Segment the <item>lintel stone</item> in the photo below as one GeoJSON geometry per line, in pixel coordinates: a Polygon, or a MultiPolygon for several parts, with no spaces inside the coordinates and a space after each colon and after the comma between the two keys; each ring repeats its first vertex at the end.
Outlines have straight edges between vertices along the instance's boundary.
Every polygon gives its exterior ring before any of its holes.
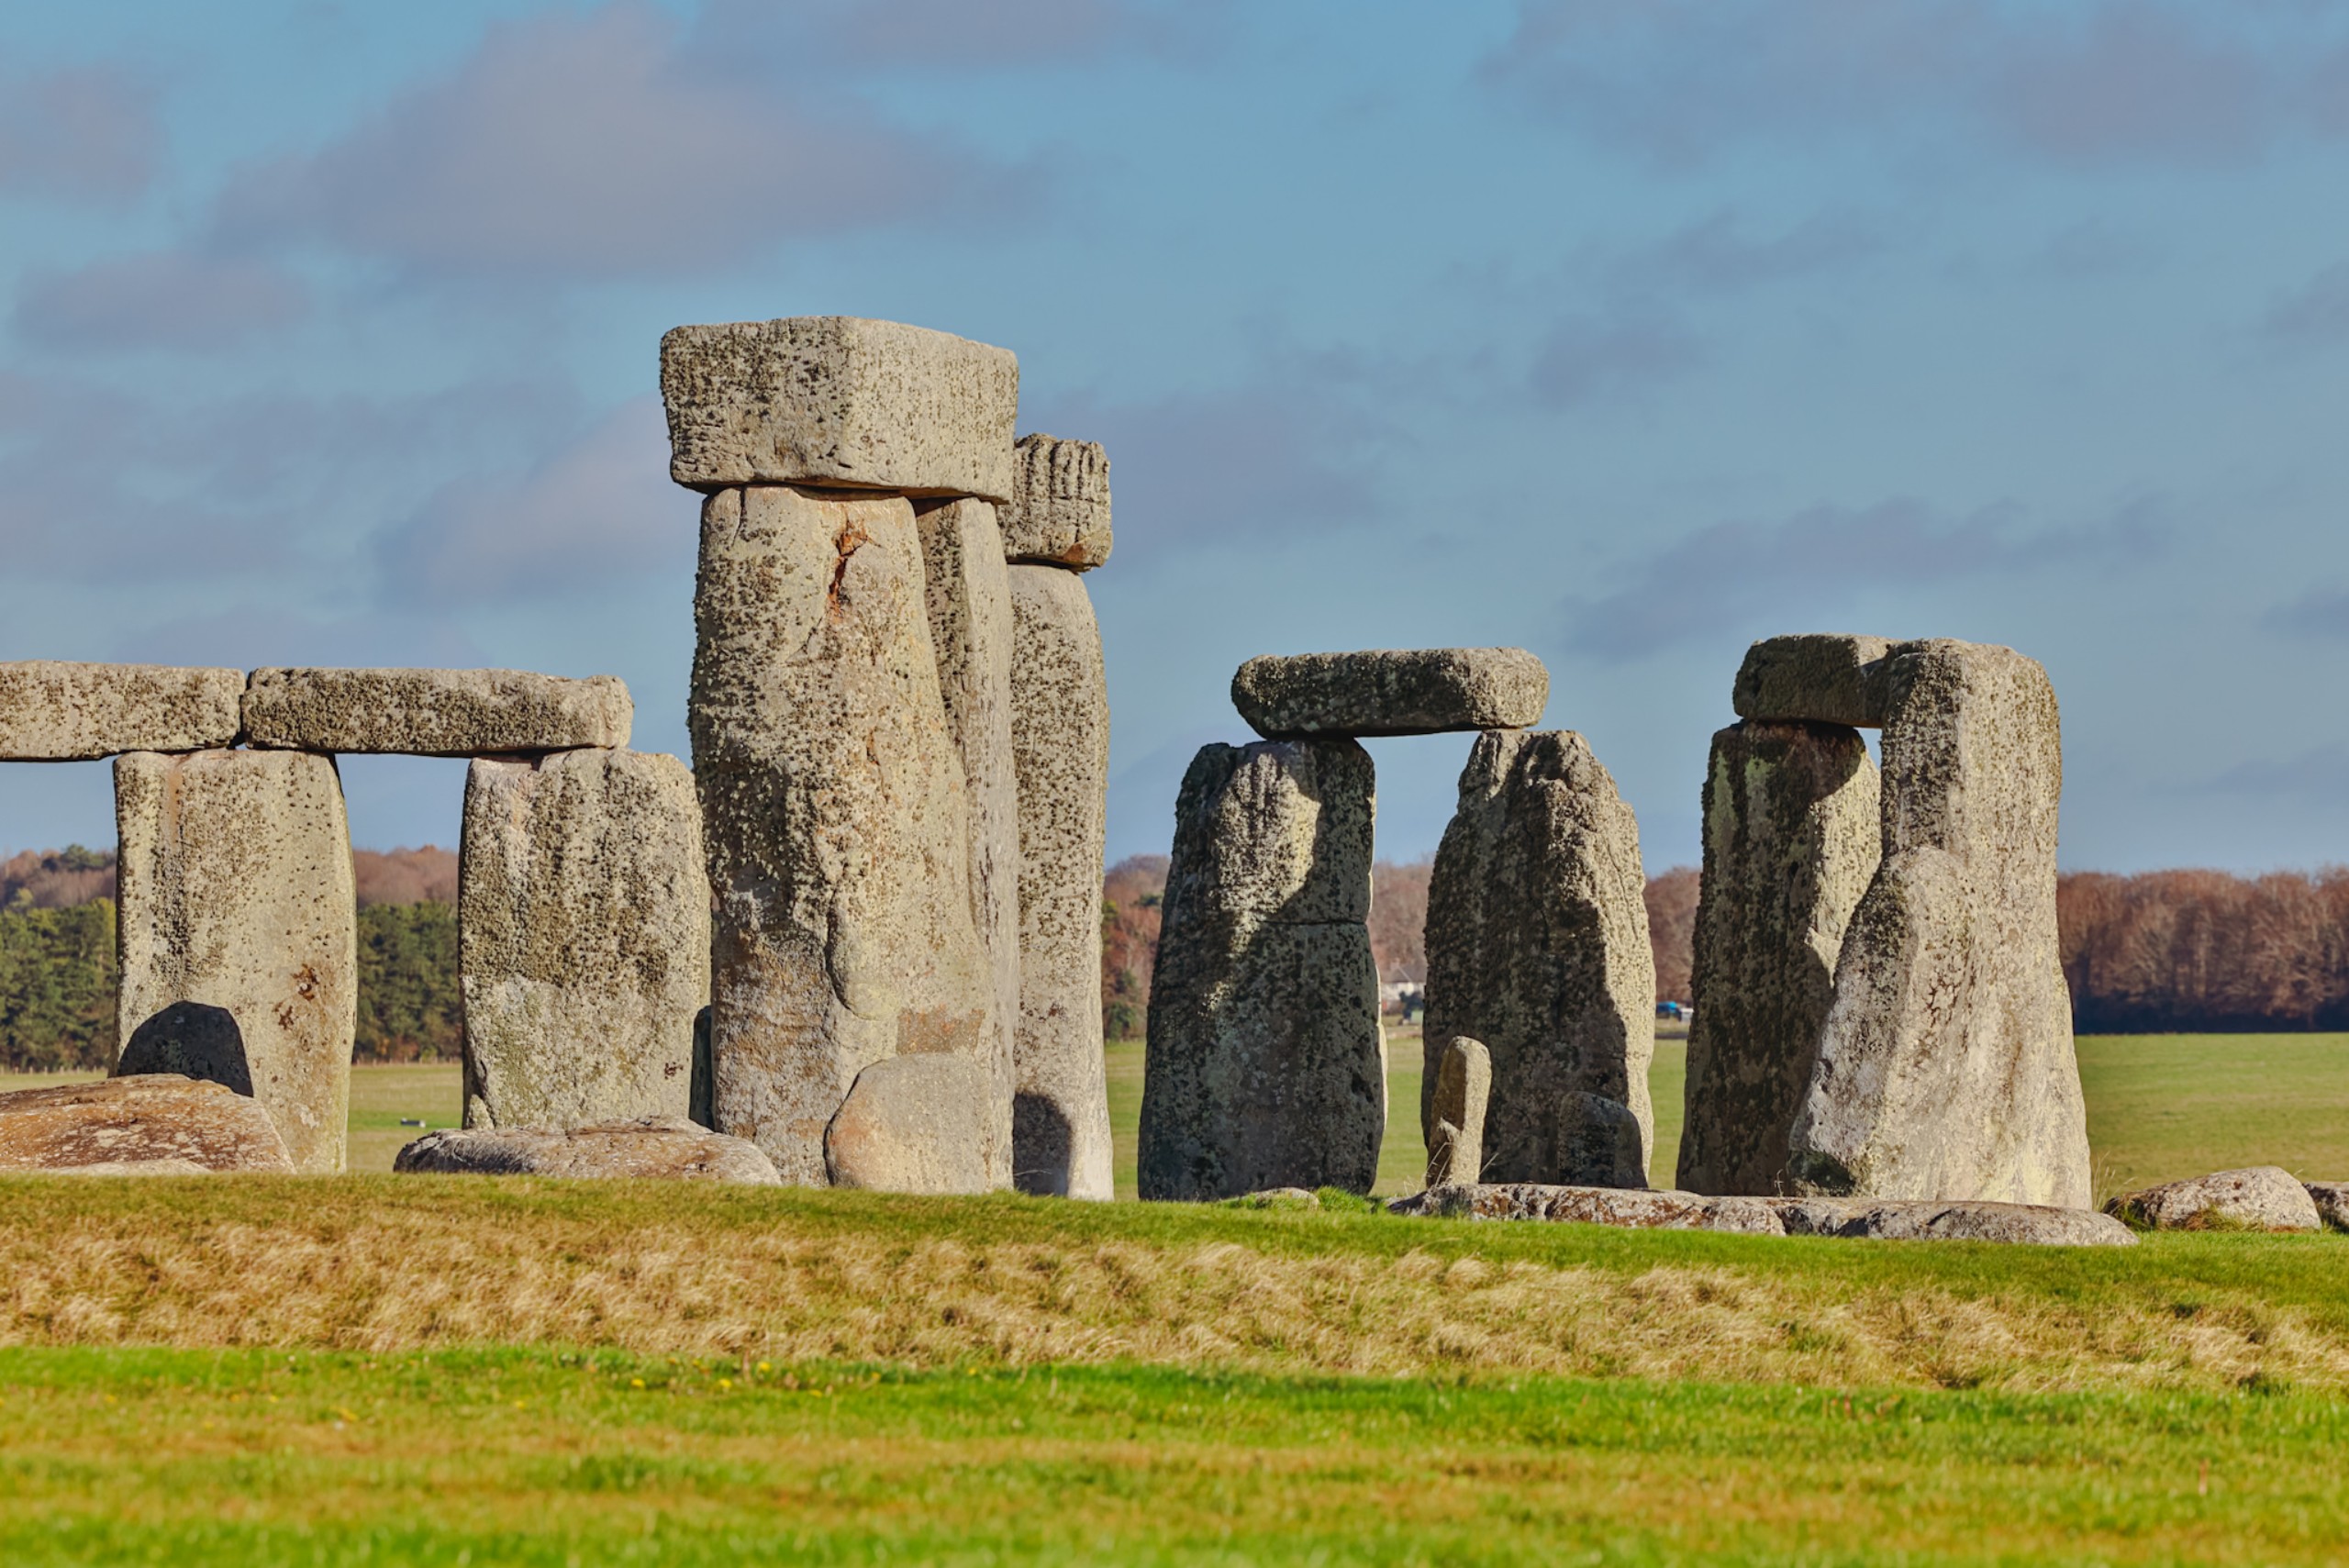
{"type": "Polygon", "coordinates": [[[1890,698],[1887,676],[1889,655],[1906,646],[1882,638],[1838,634],[1798,634],[1760,639],[1750,646],[1733,684],[1732,706],[1742,719],[1773,721],[1805,721],[1863,728],[1883,728],[1890,698]]]}
{"type": "Polygon", "coordinates": [[[1320,736],[1371,737],[1524,728],[1539,721],[1548,699],[1548,674],[1541,661],[1526,650],[1509,648],[1449,649],[1258,656],[1242,664],[1233,678],[1231,698],[1244,719],[1266,739],[1298,739],[1320,736]]]}
{"type": "Polygon", "coordinates": [[[585,748],[626,748],[632,726],[632,703],[624,682],[609,674],[576,679],[507,670],[271,668],[254,672],[243,697],[243,720],[249,744],[257,749],[460,757],[539,753],[585,748]]]}
{"type": "Polygon", "coordinates": [[[1100,444],[1033,433],[1020,438],[1014,453],[1014,495],[1002,517],[1006,554],[1012,562],[1060,565],[1082,572],[1106,563],[1113,545],[1108,459],[1100,444]]]}
{"type": "Polygon", "coordinates": [[[244,675],[239,670],[42,661],[0,662],[0,761],[90,761],[134,751],[183,752],[232,746],[238,738],[244,675]]]}

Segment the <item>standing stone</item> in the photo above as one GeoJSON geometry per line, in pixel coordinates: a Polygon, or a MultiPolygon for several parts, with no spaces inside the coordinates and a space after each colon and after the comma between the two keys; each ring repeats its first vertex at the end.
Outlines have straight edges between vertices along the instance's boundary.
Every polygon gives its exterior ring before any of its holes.
{"type": "Polygon", "coordinates": [[[1694,998],[1677,1185],[1715,1195],[1771,1195],[1790,1189],[1787,1139],[1809,1086],[1846,927],[1878,863],[1878,773],[1857,729],[1831,725],[1747,720],[1715,733],[1703,795],[1704,867],[1694,939],[1694,998]]]}
{"type": "Polygon", "coordinates": [[[1477,1184],[1481,1182],[1483,1138],[1491,1083],[1490,1054],[1480,1041],[1456,1037],[1443,1051],[1431,1107],[1435,1125],[1429,1140],[1429,1160],[1424,1184],[1428,1188],[1477,1184]]]}
{"type": "Polygon", "coordinates": [[[1887,661],[1881,812],[1883,859],[1845,933],[1815,1071],[1789,1139],[1790,1167],[1804,1194],[1833,1196],[1966,1199],[2087,1208],[2091,1197],[2088,1147],[2057,937],[2055,855],[2062,763],[2056,700],[2042,666],[2009,649],[1938,639],[1897,645],[1887,661]]]}
{"type": "Polygon", "coordinates": [[[475,760],[464,793],[459,902],[460,965],[464,1031],[465,1127],[565,1129],[642,1118],[683,1118],[691,1112],[696,1018],[708,999],[709,893],[693,775],[674,756],[584,749],[529,761],[475,760]]]}
{"type": "Polygon", "coordinates": [[[1440,1044],[1460,1035],[1483,1041],[1491,1054],[1492,1089],[1485,1132],[1486,1181],[1644,1187],[1653,1125],[1647,1080],[1653,1046],[1653,972],[1636,821],[1582,736],[1570,731],[1491,732],[1479,736],[1461,780],[1458,808],[1439,846],[1429,897],[1422,1129],[1432,1135],[1440,1044]]]}
{"type": "MultiPolygon", "coordinates": [[[[901,497],[850,498],[766,485],[714,493],[704,505],[691,725],[716,912],[712,977],[714,1103],[718,1129],[759,1143],[788,1183],[824,1184],[824,1131],[864,1069],[898,1054],[934,1051],[988,1061],[995,1039],[995,975],[971,915],[968,789],[946,717],[927,611],[924,562],[911,503],[901,497]]],[[[986,1151],[990,1184],[1008,1185],[1008,1150],[986,1151]]]]}
{"type": "Polygon", "coordinates": [[[1082,572],[1105,564],[1113,546],[1108,458],[1100,444],[1031,433],[1019,439],[1014,452],[1014,493],[1002,518],[1006,553],[1015,562],[1055,564],[1082,572]]]}
{"type": "Polygon", "coordinates": [[[335,1173],[344,1168],[356,1005],[355,889],[344,804],[333,759],[306,752],[215,751],[175,756],[137,752],[116,759],[119,903],[118,1076],[173,1072],[220,1083],[256,1098],[276,1126],[297,1172],[335,1173]]]}
{"type": "Polygon", "coordinates": [[[0,761],[88,761],[131,751],[184,751],[233,746],[238,739],[244,673],[239,670],[28,661],[0,662],[0,761]]]}
{"type": "Polygon", "coordinates": [[[1057,566],[1014,565],[1009,568],[1014,648],[1010,681],[1019,824],[1019,1009],[1016,1040],[1015,1172],[1020,1191],[1106,1200],[1114,1195],[1101,1007],[1101,912],[1109,720],[1100,639],[1086,589],[1078,573],[1057,566]]]}
{"type": "Polygon", "coordinates": [[[1206,746],[1191,763],[1181,789],[1150,1010],[1138,1176],[1144,1199],[1211,1200],[1272,1188],[1334,1185],[1366,1194],[1375,1181],[1386,1110],[1376,970],[1368,939],[1375,775],[1369,755],[1351,739],[1206,746]]]}

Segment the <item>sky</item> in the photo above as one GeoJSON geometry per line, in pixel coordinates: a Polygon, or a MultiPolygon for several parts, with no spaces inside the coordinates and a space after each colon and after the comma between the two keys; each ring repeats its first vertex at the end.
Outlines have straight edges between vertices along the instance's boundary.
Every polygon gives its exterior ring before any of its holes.
{"type": "MultiPolygon", "coordinates": [[[[629,681],[640,748],[685,753],[696,498],[667,482],[656,343],[674,324],[837,313],[910,321],[1012,349],[1022,363],[1021,428],[1103,441],[1111,458],[1118,547],[1088,581],[1103,628],[1113,715],[1110,856],[1165,850],[1180,772],[1200,744],[1248,739],[1227,693],[1249,655],[1378,646],[1522,645],[1552,671],[1546,726],[1583,731],[1638,814],[1650,871],[1697,861],[1705,751],[1752,639],[1812,629],[2003,642],[2044,662],[2062,702],[2066,764],[2061,858],[2069,870],[2349,862],[2349,16],[2327,0],[683,0],[162,4],[33,0],[0,9],[0,656],[187,663],[497,665],[629,681]]],[[[354,840],[363,847],[455,842],[462,762],[346,759],[354,840]]],[[[97,765],[0,767],[0,849],[113,841],[108,775],[97,765]]],[[[1436,847],[1468,738],[1376,741],[1381,853],[1407,860],[1436,847]]]]}

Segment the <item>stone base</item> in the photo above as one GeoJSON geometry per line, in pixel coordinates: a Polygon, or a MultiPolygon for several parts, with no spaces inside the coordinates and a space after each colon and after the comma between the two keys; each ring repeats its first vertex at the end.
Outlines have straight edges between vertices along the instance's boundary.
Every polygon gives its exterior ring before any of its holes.
{"type": "Polygon", "coordinates": [[[217,1083],[156,1073],[0,1095],[0,1171],[97,1174],[187,1174],[226,1171],[292,1174],[295,1167],[273,1123],[257,1101],[217,1083]]]}
{"type": "Polygon", "coordinates": [[[1893,1240],[1957,1240],[2053,1245],[2132,1245],[2136,1240],[2127,1228],[2108,1216],[2083,1210],[1973,1201],[1913,1201],[1882,1202],[1737,1196],[1712,1197],[1692,1193],[1521,1184],[1489,1184],[1433,1189],[1389,1203],[1389,1212],[1409,1217],[1598,1224],[1636,1229],[1704,1229],[1767,1236],[1822,1236],[1893,1240]]]}
{"type": "Polygon", "coordinates": [[[395,1172],[412,1173],[528,1174],[563,1178],[612,1178],[699,1179],[749,1184],[782,1184],[773,1162],[750,1141],[712,1132],[681,1118],[661,1118],[606,1123],[567,1130],[521,1128],[475,1129],[433,1132],[402,1148],[394,1164],[395,1172]]]}

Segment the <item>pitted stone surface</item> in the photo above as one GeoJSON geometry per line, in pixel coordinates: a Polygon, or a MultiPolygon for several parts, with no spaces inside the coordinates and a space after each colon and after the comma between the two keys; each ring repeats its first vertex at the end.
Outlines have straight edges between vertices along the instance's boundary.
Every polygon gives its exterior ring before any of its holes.
{"type": "Polygon", "coordinates": [[[1099,632],[1082,577],[1063,568],[1023,564],[1009,567],[1014,651],[1010,668],[1018,817],[1020,998],[1016,1039],[1015,1177],[1020,1190],[1103,1201],[1114,1196],[1101,1008],[1101,893],[1105,844],[1109,717],[1099,632]]]}
{"type": "Polygon", "coordinates": [[[608,675],[574,679],[507,670],[274,668],[254,671],[242,702],[247,742],[257,748],[362,754],[375,753],[460,757],[627,746],[633,706],[624,682],[608,675]]]}
{"type": "Polygon", "coordinates": [[[1887,662],[1888,708],[1882,747],[1882,860],[1846,930],[1817,1064],[1787,1144],[1796,1190],[1803,1195],[1987,1200],[2087,1209],[2091,1196],[2086,1123],[2058,948],[2055,855],[2061,761],[2056,698],[2040,665],[2008,649],[1940,639],[1901,645],[1887,662]]]}
{"type": "Polygon", "coordinates": [[[1704,1229],[1758,1235],[1783,1234],[1777,1216],[1765,1201],[1745,1197],[1711,1197],[1685,1192],[1523,1183],[1467,1184],[1439,1188],[1390,1202],[1389,1211],[1406,1217],[1581,1223],[1641,1229],[1704,1229]]]}
{"type": "Polygon", "coordinates": [[[1378,1018],[1377,975],[1367,936],[1375,779],[1370,756],[1349,740],[1206,746],[1194,760],[1181,787],[1149,1018],[1138,1177],[1143,1198],[1193,1200],[1230,1197],[1270,1187],[1334,1185],[1366,1194],[1375,1181],[1386,1119],[1385,1049],[1378,1018]]]}
{"type": "Polygon", "coordinates": [[[738,485],[801,484],[872,489],[911,495],[970,495],[1000,504],[1012,497],[1019,370],[1011,352],[934,330],[885,321],[831,317],[675,328],[662,339],[661,381],[673,449],[672,477],[680,484],[708,490],[738,485]]]}
{"type": "Polygon", "coordinates": [[[2321,1230],[2326,1221],[2310,1188],[2280,1167],[2267,1166],[2228,1171],[2159,1185],[2115,1197],[2105,1206],[2105,1213],[2134,1226],[2159,1229],[2233,1227],[2285,1231],[2321,1230]]]}
{"type": "Polygon", "coordinates": [[[1231,697],[1241,717],[1260,734],[1275,740],[1324,736],[1391,736],[1460,731],[1522,728],[1538,721],[1548,700],[1548,674],[1540,659],[1520,648],[1388,651],[1257,657],[1243,662],[1232,680],[1231,697]]]}
{"type": "Polygon", "coordinates": [[[1878,638],[1839,634],[1798,634],[1763,639],[1751,645],[1733,684],[1732,706],[1740,717],[1752,720],[1804,721],[1862,728],[1883,727],[1890,703],[1887,662],[1890,655],[1910,645],[1878,638]]]}
{"type": "Polygon", "coordinates": [[[2068,1246],[2134,1245],[2136,1239],[2125,1225],[2107,1215],[2085,1209],[1976,1201],[1941,1202],[1927,1200],[1874,1202],[1828,1199],[1772,1199],[1788,1235],[1898,1240],[1935,1240],[2068,1246]]]}
{"type": "Polygon", "coordinates": [[[539,1176],[566,1179],[628,1178],[707,1180],[745,1184],[781,1185],[775,1167],[757,1147],[741,1139],[720,1135],[677,1118],[647,1118],[562,1129],[523,1128],[473,1129],[431,1132],[402,1148],[393,1166],[396,1173],[539,1176]]]}
{"type": "Polygon", "coordinates": [[[1428,1188],[1475,1184],[1482,1181],[1484,1130],[1491,1083],[1490,1054],[1480,1041],[1454,1037],[1442,1051],[1432,1104],[1433,1127],[1428,1140],[1429,1157],[1425,1182],[1428,1188]]]}
{"type": "Polygon", "coordinates": [[[2327,1227],[2335,1230],[2349,1231],[2349,1183],[2321,1182],[2305,1184],[2321,1218],[2327,1227]]]}
{"type": "Polygon", "coordinates": [[[974,1194],[995,1187],[985,1155],[995,1131],[992,1099],[996,1081],[981,1063],[962,1056],[922,1054],[894,1057],[864,1069],[826,1131],[825,1155],[833,1185],[863,1189],[923,1194],[974,1194]]]}
{"type": "Polygon", "coordinates": [[[1694,1018],[1689,1030],[1685,1118],[1676,1180],[1681,1187],[1703,1193],[1766,1195],[1790,1190],[1787,1139],[1809,1086],[1845,929],[1876,868],[1880,828],[1877,771],[1858,731],[1845,726],[1747,721],[1715,733],[1703,795],[1704,868],[1694,939],[1694,1018]]]}
{"type": "Polygon", "coordinates": [[[173,756],[133,752],[116,760],[120,951],[117,1073],[186,1073],[253,1095],[275,1125],[297,1170],[309,1174],[343,1169],[356,1011],[356,926],[353,874],[343,797],[332,759],[306,752],[217,751],[173,756]]]}
{"type": "Polygon", "coordinates": [[[38,1171],[102,1174],[176,1174],[217,1172],[293,1173],[295,1167],[271,1118],[255,1100],[219,1084],[172,1073],[155,1073],[0,1094],[0,1171],[38,1171]]]}
{"type": "Polygon", "coordinates": [[[233,746],[238,739],[245,676],[238,670],[28,661],[0,662],[0,761],[86,761],[133,751],[175,752],[233,746]]]}
{"type": "MultiPolygon", "coordinates": [[[[713,494],[704,506],[691,727],[716,904],[711,1045],[718,1127],[758,1142],[789,1183],[825,1184],[824,1131],[866,1067],[899,1054],[936,1051],[987,1061],[995,1041],[996,975],[972,917],[969,800],[963,762],[949,728],[927,610],[925,565],[911,503],[900,497],[842,498],[782,486],[713,494]]],[[[1009,1149],[987,1151],[991,1184],[1009,1185],[1009,1149]]]]}
{"type": "Polygon", "coordinates": [[[1059,565],[1083,572],[1105,563],[1113,547],[1108,461],[1103,448],[1097,443],[1031,433],[1019,439],[1014,455],[1014,495],[1003,516],[1005,550],[1012,561],[1059,565]]]}
{"type": "Polygon", "coordinates": [[[1461,778],[1458,807],[1438,851],[1429,896],[1422,1128],[1431,1129],[1441,1044],[1458,1035],[1482,1040],[1491,1054],[1492,1085],[1484,1140],[1485,1173],[1489,1182],[1642,1185],[1653,1129],[1647,1075],[1653,1047],[1653,977],[1636,820],[1583,738],[1572,732],[1487,732],[1479,738],[1461,778]]]}
{"type": "Polygon", "coordinates": [[[587,749],[529,761],[475,760],[464,796],[459,898],[466,1127],[569,1128],[641,1117],[685,1117],[691,1111],[696,1019],[707,1002],[711,906],[692,773],[674,756],[587,749]]]}

